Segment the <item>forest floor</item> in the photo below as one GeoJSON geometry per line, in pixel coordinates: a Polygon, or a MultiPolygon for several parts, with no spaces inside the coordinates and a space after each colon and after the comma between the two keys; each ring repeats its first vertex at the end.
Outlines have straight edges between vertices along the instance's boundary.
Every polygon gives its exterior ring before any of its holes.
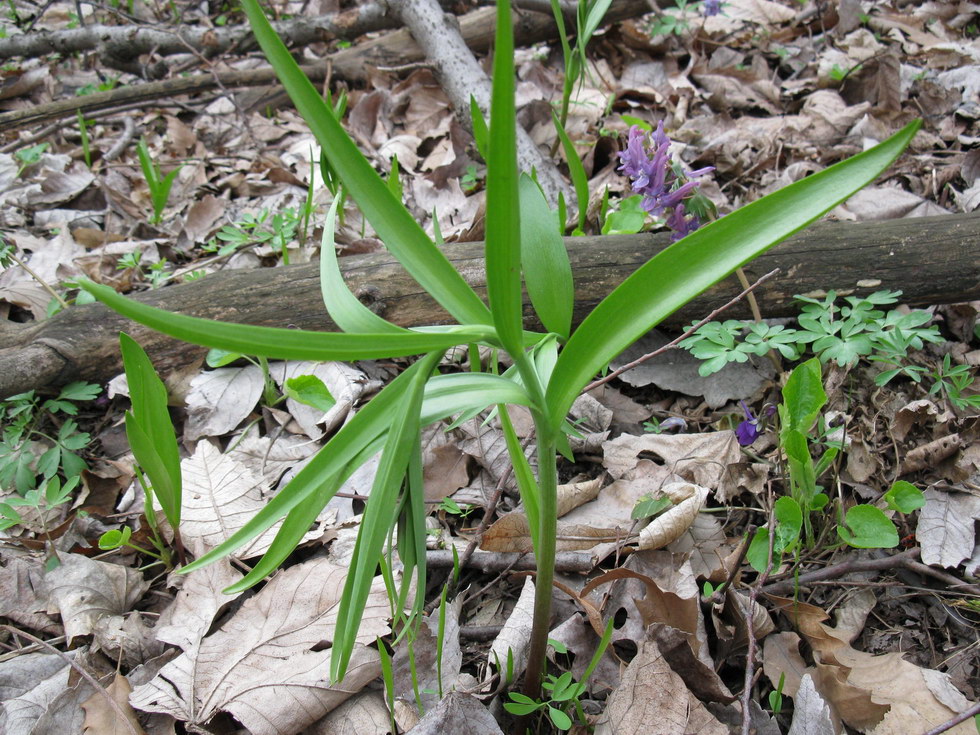
{"type": "MultiPolygon", "coordinates": [[[[843,450],[819,478],[830,503],[812,516],[813,537],[762,575],[745,560],[745,534],[768,523],[789,486],[770,408],[778,405],[791,362],[748,361],[702,378],[695,358],[680,350],[645,363],[579,399],[575,461],[561,464],[560,554],[549,672],[581,679],[608,619],[615,630],[575,707],[555,694],[554,708],[573,718],[572,732],[917,735],[945,731],[980,733],[980,548],[980,400],[972,379],[980,362],[979,301],[927,308],[941,336],[899,361],[910,368],[882,387],[883,364],[855,354],[852,364],[822,366],[827,400],[813,445],[816,458],[836,442],[843,450]],[[644,548],[652,523],[642,506],[673,480],[711,489],[666,545],[644,548]],[[876,504],[894,520],[899,544],[867,550],[846,544],[845,511],[858,503],[876,504]],[[741,447],[735,430],[750,416],[761,416],[757,438],[741,447]],[[903,492],[922,500],[898,512],[887,500],[903,492]]],[[[474,421],[425,433],[425,496],[430,505],[428,614],[412,646],[394,645],[391,677],[382,677],[378,638],[390,642],[390,609],[382,588],[368,601],[349,677],[331,685],[328,664],[338,601],[374,469],[356,472],[272,581],[235,597],[222,594],[272,542],[267,534],[226,560],[184,577],[169,573],[143,551],[99,549],[102,533],[126,530],[134,547],[152,548],[123,423],[129,400],[124,379],[44,387],[0,402],[0,618],[0,730],[9,733],[250,733],[254,735],[511,732],[506,675],[519,681],[531,617],[529,541],[498,423],[474,421]]],[[[0,115],[0,317],[13,323],[43,319],[80,295],[72,280],[84,276],[128,294],[228,269],[267,268],[316,260],[330,187],[323,183],[318,144],[276,87],[236,87],[230,75],[267,66],[248,44],[224,41],[246,22],[239,8],[220,3],[41,4],[11,0],[0,23],[0,113],[32,110],[150,84],[137,74],[178,79],[203,73],[213,88],[185,95],[120,100],[16,129],[0,115]],[[174,172],[172,191],[158,218],[136,148],[142,139],[160,173],[174,172]],[[96,26],[159,32],[109,44],[96,26]],[[196,39],[173,42],[175,23],[196,39]]],[[[566,124],[590,179],[587,233],[632,231],[629,182],[616,169],[630,124],[663,122],[684,169],[714,166],[699,188],[723,214],[877,143],[916,117],[924,123],[909,149],[877,182],[832,211],[834,220],[863,221],[974,212],[980,203],[980,6],[969,2],[730,0],[711,18],[698,3],[637,15],[598,29],[566,124]]],[[[407,362],[303,363],[197,363],[165,377],[182,452],[184,545],[196,556],[214,547],[262,507],[348,418],[407,362]],[[330,392],[330,405],[308,406],[286,392],[287,379],[314,374],[330,392]]],[[[453,242],[482,239],[485,165],[428,63],[392,54],[387,65],[337,63],[322,83],[336,99],[346,94],[345,128],[387,177],[395,156],[403,198],[425,228],[453,242]]],[[[541,150],[558,149],[551,113],[563,86],[562,46],[552,38],[517,50],[519,120],[541,150]]],[[[364,34],[337,0],[275,3],[280,19],[332,18],[354,35],[308,39],[296,51],[306,64],[385,41],[386,29],[364,34]]],[[[340,257],[383,249],[350,201],[336,237],[340,257]]],[[[542,712],[532,731],[549,733],[564,717],[542,712]]],[[[613,367],[666,341],[653,333],[613,367]]],[[[529,418],[515,413],[519,435],[528,437],[529,418]]]]}

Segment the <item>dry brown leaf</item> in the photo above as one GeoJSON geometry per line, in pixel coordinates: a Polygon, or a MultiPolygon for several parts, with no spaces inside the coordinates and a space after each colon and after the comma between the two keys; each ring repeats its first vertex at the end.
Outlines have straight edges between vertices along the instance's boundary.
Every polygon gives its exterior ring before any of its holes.
{"type": "Polygon", "coordinates": [[[184,440],[189,442],[207,436],[222,436],[232,431],[252,412],[262,395],[264,381],[261,369],[254,365],[238,368],[220,368],[201,372],[191,381],[191,389],[186,398],[188,415],[184,428],[184,440]]]}
{"type": "Polygon", "coordinates": [[[671,483],[662,487],[662,493],[671,499],[674,505],[653,519],[640,533],[638,545],[641,550],[659,549],[673,542],[686,532],[693,523],[706,502],[709,493],[708,489],[689,483],[671,483]]]}
{"type": "Polygon", "coordinates": [[[925,505],[920,511],[916,537],[921,546],[921,556],[924,563],[954,568],[973,555],[976,540],[975,531],[975,521],[980,520],[980,498],[969,493],[945,492],[931,487],[924,491],[925,505]]]}
{"type": "Polygon", "coordinates": [[[389,713],[384,695],[376,691],[363,691],[341,704],[319,721],[305,731],[306,735],[388,735],[392,732],[389,713]]]}
{"type": "Polygon", "coordinates": [[[366,645],[388,632],[387,619],[390,610],[380,578],[376,580],[359,624],[357,643],[343,684],[331,685],[327,676],[339,600],[347,570],[322,557],[290,568],[273,577],[257,595],[248,599],[219,630],[201,639],[197,645],[166,665],[150,683],[136,688],[130,700],[140,710],[169,714],[188,723],[189,727],[201,727],[221,711],[229,712],[255,735],[280,735],[284,732],[297,732],[312,724],[380,674],[378,653],[366,645]]]}
{"type": "Polygon", "coordinates": [[[182,585],[173,602],[162,614],[156,630],[158,640],[180,647],[185,652],[195,647],[211,627],[216,616],[242,593],[230,595],[222,591],[241,579],[243,575],[231,567],[229,560],[225,558],[182,577],[182,585]]]}
{"type": "Polygon", "coordinates": [[[702,735],[727,735],[729,730],[718,721],[686,687],[680,676],[673,672],[653,641],[640,641],[637,654],[624,672],[621,684],[610,697],[595,731],[596,735],[686,735],[693,732],[702,735]]]}
{"type": "Polygon", "coordinates": [[[93,634],[103,619],[128,613],[150,586],[138,570],[119,565],[94,560],[78,554],[64,554],[60,554],[61,564],[47,574],[45,579],[49,612],[60,612],[69,643],[76,636],[93,634]]]}
{"type": "Polygon", "coordinates": [[[118,673],[103,692],[96,692],[80,705],[85,712],[84,731],[85,735],[145,735],[133,709],[129,702],[129,698],[132,688],[127,678],[118,673]],[[111,698],[117,708],[112,707],[106,699],[106,695],[111,698]],[[124,716],[125,720],[121,719],[120,713],[124,716]]]}
{"type": "MultiPolygon", "coordinates": [[[[849,641],[854,638],[863,610],[871,609],[860,599],[836,629],[822,623],[828,616],[820,608],[792,600],[769,596],[795,625],[813,649],[816,668],[809,670],[819,693],[828,701],[847,724],[871,735],[896,735],[904,733],[925,731],[945,722],[971,705],[950,683],[947,675],[918,667],[904,660],[899,652],[876,656],[852,648],[849,641]]],[[[965,722],[950,731],[966,735],[972,732],[972,723],[965,722]]]]}
{"type": "Polygon", "coordinates": [[[457,692],[451,692],[433,709],[428,712],[406,735],[445,735],[449,733],[453,735],[503,735],[495,719],[483,704],[473,696],[457,692]]]}

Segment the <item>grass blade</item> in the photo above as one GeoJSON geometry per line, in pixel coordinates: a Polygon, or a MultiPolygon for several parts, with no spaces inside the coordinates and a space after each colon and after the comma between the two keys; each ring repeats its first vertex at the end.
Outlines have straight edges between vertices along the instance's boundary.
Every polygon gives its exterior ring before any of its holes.
{"type": "Polygon", "coordinates": [[[879,145],[764,197],[696,231],[658,254],[630,276],[595,308],[574,333],[559,358],[547,394],[549,420],[556,426],[561,422],[582,386],[614,357],[671,313],[743,264],[795,233],[871,182],[894,161],[909,143],[921,124],[916,120],[879,145]]]}
{"type": "Polygon", "coordinates": [[[343,678],[356,640],[357,623],[362,615],[388,535],[397,521],[398,511],[397,495],[404,479],[411,455],[419,445],[421,424],[419,418],[426,380],[441,358],[441,353],[433,352],[416,363],[390,424],[381,458],[357,537],[352,563],[340,602],[331,658],[331,679],[336,682],[343,678]]]}
{"type": "Polygon", "coordinates": [[[563,148],[570,175],[576,194],[578,209],[578,231],[584,231],[589,202],[588,178],[581,159],[571,140],[568,136],[557,114],[553,113],[553,121],[563,148]]]}
{"type": "Polygon", "coordinates": [[[328,152],[330,164],[390,252],[422,286],[460,323],[489,324],[491,319],[486,306],[428,237],[415,219],[393,194],[388,185],[376,172],[343,129],[333,112],[301,70],[269,23],[256,0],[243,0],[242,4],[259,44],[299,112],[306,121],[323,149],[328,152]]]}

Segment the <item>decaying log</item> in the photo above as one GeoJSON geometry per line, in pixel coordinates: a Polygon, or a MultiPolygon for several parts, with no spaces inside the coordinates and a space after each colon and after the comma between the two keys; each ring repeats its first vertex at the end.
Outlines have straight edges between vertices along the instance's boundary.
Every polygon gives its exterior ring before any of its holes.
{"type": "MultiPolygon", "coordinates": [[[[835,289],[840,292],[865,294],[882,289],[902,289],[904,302],[918,306],[980,299],[980,213],[869,223],[818,223],[745,266],[750,280],[778,267],[782,272],[755,292],[765,317],[796,314],[792,295],[835,289]]],[[[181,343],[122,318],[98,303],[72,307],[45,321],[23,324],[0,322],[0,398],[34,388],[76,380],[105,381],[121,371],[117,335],[123,329],[143,344],[159,369],[166,373],[199,358],[205,350],[181,343]]],[[[141,302],[191,315],[245,323],[306,329],[335,330],[325,314],[319,291],[317,264],[285,267],[215,273],[197,281],[135,295],[141,302]]],[[[668,242],[664,233],[627,236],[583,237],[566,239],[575,276],[576,292],[574,320],[577,325],[600,300],[668,242]]],[[[340,259],[351,290],[385,318],[404,327],[446,322],[449,318],[387,254],[373,254],[340,259]]],[[[741,290],[732,277],[712,289],[667,320],[670,325],[685,324],[719,306],[741,290]]],[[[446,246],[447,255],[480,295],[485,293],[481,242],[446,246]]],[[[725,316],[748,318],[748,310],[742,303],[725,316]]],[[[536,328],[531,307],[525,302],[526,326],[536,328]]]]}

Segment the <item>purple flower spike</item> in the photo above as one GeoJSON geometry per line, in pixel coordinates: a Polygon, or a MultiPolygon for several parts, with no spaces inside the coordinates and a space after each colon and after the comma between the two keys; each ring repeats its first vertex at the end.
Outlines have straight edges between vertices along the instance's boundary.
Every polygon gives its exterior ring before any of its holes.
{"type": "Polygon", "coordinates": [[[632,190],[643,196],[641,207],[653,216],[667,216],[667,225],[675,231],[674,242],[695,230],[700,224],[698,217],[685,215],[683,202],[690,196],[699,184],[693,179],[711,172],[713,167],[699,169],[682,178],[676,174],[671,164],[670,147],[672,142],[664,130],[661,120],[655,131],[649,135],[649,149],[646,135],[639,126],[633,126],[629,131],[626,149],[619,154],[621,164],[618,170],[630,178],[632,190]]]}

